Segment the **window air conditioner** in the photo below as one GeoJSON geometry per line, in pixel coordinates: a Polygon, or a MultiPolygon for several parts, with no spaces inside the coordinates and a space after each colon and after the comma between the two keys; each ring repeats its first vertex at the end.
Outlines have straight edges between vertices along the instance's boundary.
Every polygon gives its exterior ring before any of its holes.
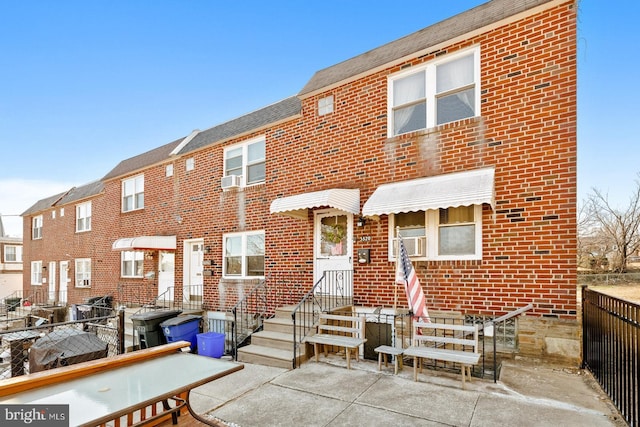
{"type": "MultiPolygon", "coordinates": [[[[403,237],[403,241],[408,255],[410,257],[422,257],[426,256],[426,236],[420,236],[418,237],[403,237]]],[[[393,256],[396,257],[397,256],[398,246],[399,246],[397,238],[395,238],[393,248],[393,256]]]]}
{"type": "Polygon", "coordinates": [[[221,185],[222,189],[226,189],[239,187],[241,183],[241,176],[235,175],[226,175],[228,176],[223,176],[221,179],[221,185]]]}

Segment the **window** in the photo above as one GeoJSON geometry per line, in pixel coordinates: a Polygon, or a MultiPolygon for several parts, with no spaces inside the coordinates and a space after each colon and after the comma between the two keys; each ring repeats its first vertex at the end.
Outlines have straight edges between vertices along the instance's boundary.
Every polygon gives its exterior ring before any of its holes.
{"type": "Polygon", "coordinates": [[[41,285],[42,283],[42,261],[32,261],[31,264],[31,285],[41,285]]]}
{"type": "Polygon", "coordinates": [[[64,217],[64,208],[60,208],[60,217],[64,217]]]}
{"type": "Polygon", "coordinates": [[[123,251],[121,254],[121,277],[139,278],[143,277],[143,271],[144,251],[123,251]]]}
{"type": "Polygon", "coordinates": [[[86,202],[76,206],[76,232],[91,231],[91,202],[86,202]]]}
{"type": "Polygon", "coordinates": [[[258,232],[240,233],[229,234],[224,236],[224,276],[241,277],[249,277],[264,276],[264,266],[265,238],[263,230],[258,232]]]}
{"type": "Polygon", "coordinates": [[[142,175],[122,181],[122,211],[125,212],[144,208],[144,175],[142,175]]]}
{"type": "Polygon", "coordinates": [[[325,115],[333,112],[334,110],[334,99],[333,95],[330,95],[325,97],[318,100],[318,115],[325,115]]]}
{"type": "Polygon", "coordinates": [[[22,262],[22,246],[17,245],[4,245],[4,262],[22,262]]]}
{"type": "Polygon", "coordinates": [[[54,219],[56,218],[56,212],[54,209],[51,213],[51,218],[54,219]]]}
{"type": "Polygon", "coordinates": [[[396,135],[430,127],[478,115],[480,110],[479,65],[479,47],[452,54],[417,68],[405,71],[389,78],[389,117],[390,123],[389,128],[390,136],[396,135]]]}
{"type": "Polygon", "coordinates": [[[266,176],[265,171],[265,140],[262,136],[261,138],[249,141],[243,144],[231,146],[225,149],[224,160],[224,166],[225,176],[232,175],[243,176],[245,185],[254,184],[264,182],[266,176]]]}
{"type": "Polygon", "coordinates": [[[397,249],[397,230],[402,237],[409,256],[415,259],[430,260],[466,260],[481,259],[482,253],[482,242],[481,238],[482,222],[482,205],[474,205],[416,212],[393,214],[390,219],[389,261],[395,260],[397,249]]]}
{"type": "Polygon", "coordinates": [[[170,177],[173,176],[173,164],[167,164],[165,168],[165,175],[166,177],[170,177]]]}
{"type": "Polygon", "coordinates": [[[75,271],[76,287],[83,288],[87,288],[91,287],[91,259],[86,258],[82,259],[75,259],[75,271]]]}
{"type": "Polygon", "coordinates": [[[35,240],[40,239],[42,238],[43,216],[39,215],[32,218],[32,239],[35,240]]]}
{"type": "Polygon", "coordinates": [[[190,171],[194,169],[195,165],[195,161],[194,158],[188,158],[187,160],[186,158],[185,165],[186,171],[190,171]]]}

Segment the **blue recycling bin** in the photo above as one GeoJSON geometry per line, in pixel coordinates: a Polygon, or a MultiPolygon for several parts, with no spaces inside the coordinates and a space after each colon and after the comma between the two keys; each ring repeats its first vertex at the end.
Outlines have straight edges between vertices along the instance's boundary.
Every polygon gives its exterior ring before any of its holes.
{"type": "Polygon", "coordinates": [[[168,343],[180,341],[189,341],[191,344],[191,352],[195,354],[197,346],[197,335],[200,331],[200,323],[202,319],[202,316],[194,315],[182,315],[163,321],[160,325],[168,343]]]}

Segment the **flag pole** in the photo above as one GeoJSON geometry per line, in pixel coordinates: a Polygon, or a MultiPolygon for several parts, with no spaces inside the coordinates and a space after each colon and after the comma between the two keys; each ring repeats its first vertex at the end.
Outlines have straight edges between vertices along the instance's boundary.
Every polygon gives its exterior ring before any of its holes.
{"type": "MultiPolygon", "coordinates": [[[[396,238],[394,244],[395,246],[396,244],[396,275],[399,267],[400,258],[399,235],[399,227],[396,227],[396,238]]],[[[395,279],[394,280],[394,314],[397,314],[397,310],[398,286],[399,286],[397,278],[395,279]]]]}

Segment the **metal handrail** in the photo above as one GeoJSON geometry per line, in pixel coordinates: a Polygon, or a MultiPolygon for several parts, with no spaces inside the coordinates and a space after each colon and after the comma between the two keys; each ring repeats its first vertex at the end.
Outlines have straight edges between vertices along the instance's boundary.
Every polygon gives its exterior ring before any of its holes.
{"type": "Polygon", "coordinates": [[[264,318],[267,316],[269,308],[268,300],[267,283],[269,276],[263,279],[255,286],[251,290],[247,295],[235,304],[231,311],[233,317],[232,332],[232,349],[234,360],[237,360],[238,347],[255,332],[262,328],[264,318]]]}
{"type": "Polygon", "coordinates": [[[304,339],[312,329],[318,320],[320,312],[328,312],[340,307],[353,305],[353,292],[352,288],[353,270],[338,270],[336,271],[325,271],[309,292],[304,295],[291,314],[293,325],[293,368],[297,368],[298,351],[304,339]],[[301,325],[298,324],[298,317],[301,321],[301,325]]]}

